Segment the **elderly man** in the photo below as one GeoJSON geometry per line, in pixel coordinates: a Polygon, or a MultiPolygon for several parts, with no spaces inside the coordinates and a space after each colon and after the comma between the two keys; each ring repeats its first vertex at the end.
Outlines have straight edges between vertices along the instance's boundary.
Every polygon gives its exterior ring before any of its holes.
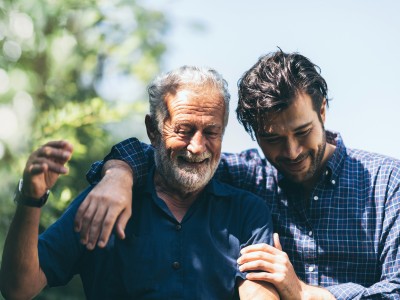
{"type": "Polygon", "coordinates": [[[68,282],[74,274],[80,274],[87,298],[92,299],[236,299],[278,299],[277,293],[271,284],[248,281],[243,273],[238,270],[237,260],[242,247],[255,243],[272,243],[272,231],[270,214],[264,202],[253,195],[218,182],[212,178],[220,160],[221,143],[228,117],[229,97],[225,80],[214,70],[192,67],[182,67],[157,78],[149,87],[150,113],[145,119],[147,133],[154,148],[155,168],[150,171],[143,188],[134,194],[132,205],[139,214],[127,224],[126,239],[122,240],[112,238],[105,248],[89,251],[80,243],[79,236],[73,231],[73,223],[76,210],[91,189],[90,187],[79,196],[61,218],[39,237],[37,231],[40,215],[40,208],[45,192],[53,186],[59,173],[65,173],[64,163],[70,158],[72,146],[65,142],[50,142],[32,154],[25,167],[23,183],[18,192],[17,200],[18,208],[5,245],[1,275],[1,286],[4,296],[12,298],[31,298],[47,285],[52,286],[62,285],[68,282]]]}
{"type": "MultiPolygon", "coordinates": [[[[274,227],[281,239],[275,243],[277,249],[267,245],[252,245],[242,250],[242,255],[238,261],[242,271],[259,270],[247,275],[248,279],[265,281],[274,284],[282,299],[400,299],[400,164],[398,160],[365,151],[346,148],[340,134],[324,129],[327,106],[327,85],[314,64],[301,54],[278,51],[261,57],[244,75],[239,82],[238,118],[248,133],[255,137],[264,153],[266,159],[261,158],[257,151],[249,150],[239,154],[223,154],[216,177],[235,186],[254,192],[265,199],[271,209],[274,227]]],[[[98,236],[96,226],[87,226],[89,220],[95,215],[94,225],[105,216],[106,225],[112,223],[112,213],[130,211],[129,202],[123,201],[125,205],[113,205],[113,197],[106,186],[101,184],[88,200],[77,215],[77,228],[82,227],[83,240],[93,242],[98,236]],[[105,211],[108,206],[108,213],[98,217],[98,213],[105,211]],[[85,222],[81,227],[80,222],[82,217],[85,222]],[[99,194],[103,197],[93,197],[99,194]]],[[[126,160],[134,170],[137,185],[140,186],[148,160],[140,158],[152,154],[152,149],[132,138],[113,148],[112,153],[106,158],[117,158],[126,160]]],[[[111,161],[110,168],[104,179],[120,199],[130,194],[131,180],[127,188],[118,179],[124,172],[113,170],[111,161]]],[[[99,246],[107,239],[107,225],[101,230],[99,246]]],[[[124,224],[118,223],[117,229],[123,228],[124,224]]]]}

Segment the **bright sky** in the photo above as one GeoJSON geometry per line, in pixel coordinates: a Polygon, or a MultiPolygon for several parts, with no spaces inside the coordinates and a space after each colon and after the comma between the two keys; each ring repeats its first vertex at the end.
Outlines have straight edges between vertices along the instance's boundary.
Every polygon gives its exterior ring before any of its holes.
{"type": "Polygon", "coordinates": [[[237,1],[219,0],[185,1],[181,0],[153,0],[152,5],[167,12],[173,22],[173,27],[168,37],[169,46],[165,61],[165,70],[169,70],[185,64],[209,66],[219,71],[229,83],[232,96],[230,121],[224,139],[223,151],[234,152],[257,147],[236,120],[235,109],[237,105],[237,81],[243,73],[253,65],[262,54],[277,50],[277,45],[285,52],[297,51],[306,56],[321,68],[323,76],[328,83],[329,97],[333,99],[327,117],[326,128],[340,132],[347,147],[359,148],[400,158],[400,136],[397,132],[400,115],[400,0],[357,0],[313,1],[283,0],[276,1],[258,0],[237,1]],[[196,24],[203,24],[205,30],[200,30],[196,24]]]}

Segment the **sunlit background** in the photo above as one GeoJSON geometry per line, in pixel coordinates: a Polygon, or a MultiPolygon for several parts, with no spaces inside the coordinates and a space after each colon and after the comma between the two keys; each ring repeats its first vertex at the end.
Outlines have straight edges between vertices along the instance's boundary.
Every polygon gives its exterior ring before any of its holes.
{"type": "MultiPolygon", "coordinates": [[[[12,201],[13,191],[21,174],[27,157],[32,150],[49,140],[64,138],[70,140],[75,147],[73,160],[69,163],[70,175],[62,177],[54,188],[49,202],[43,210],[40,231],[54,221],[83,187],[87,185],[84,174],[92,162],[102,158],[114,142],[134,135],[145,141],[144,114],[148,111],[145,87],[156,74],[185,64],[215,67],[228,80],[232,97],[230,118],[223,145],[223,151],[234,152],[257,147],[236,120],[237,82],[241,75],[255,63],[259,56],[280,48],[286,52],[299,51],[320,67],[328,84],[331,101],[325,128],[341,132],[346,145],[400,158],[400,139],[398,135],[400,106],[399,88],[400,84],[400,2],[396,0],[275,1],[261,0],[236,1],[220,0],[187,1],[183,0],[50,0],[0,0],[0,177],[0,244],[1,250],[15,207],[12,201]]],[[[65,289],[44,291],[37,299],[77,299],[83,297],[78,280],[65,289]]]]}
{"type": "MultiPolygon", "coordinates": [[[[245,70],[249,69],[262,54],[277,50],[278,46],[286,52],[296,51],[306,56],[321,68],[323,76],[328,83],[329,95],[332,99],[325,128],[340,132],[347,146],[373,151],[400,158],[399,118],[400,110],[400,58],[400,2],[395,0],[320,1],[316,0],[296,1],[267,1],[263,0],[235,1],[205,1],[162,1],[163,5],[173,21],[166,58],[166,68],[170,69],[183,64],[196,64],[212,66],[221,72],[229,82],[232,98],[230,123],[224,141],[224,150],[233,152],[257,146],[237,122],[234,110],[237,104],[237,81],[245,70]]],[[[153,1],[155,5],[159,6],[161,1],[153,1]]]]}

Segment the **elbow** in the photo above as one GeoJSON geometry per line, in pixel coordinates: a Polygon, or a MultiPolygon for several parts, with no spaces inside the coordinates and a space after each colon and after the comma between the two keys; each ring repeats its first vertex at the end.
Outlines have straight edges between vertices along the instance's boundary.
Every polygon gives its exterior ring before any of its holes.
{"type": "Polygon", "coordinates": [[[6,287],[2,285],[1,286],[1,293],[4,298],[4,299],[11,300],[21,300],[32,299],[36,296],[35,295],[29,294],[22,291],[20,290],[22,289],[17,289],[10,287],[6,287]]]}
{"type": "Polygon", "coordinates": [[[30,292],[30,291],[26,289],[26,285],[25,287],[17,281],[12,280],[9,275],[8,277],[2,270],[0,273],[0,291],[4,299],[11,300],[17,300],[22,299],[24,300],[33,298],[37,295],[30,292]]]}
{"type": "Polygon", "coordinates": [[[8,300],[26,299],[30,299],[33,298],[28,296],[30,295],[26,295],[23,293],[17,288],[16,288],[10,284],[7,283],[2,280],[1,281],[0,286],[0,290],[3,297],[8,300]]]}

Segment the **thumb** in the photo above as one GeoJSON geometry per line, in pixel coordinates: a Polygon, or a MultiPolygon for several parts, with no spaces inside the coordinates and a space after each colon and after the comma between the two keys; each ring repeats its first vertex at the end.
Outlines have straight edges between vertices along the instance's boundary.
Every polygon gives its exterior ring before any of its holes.
{"type": "Polygon", "coordinates": [[[282,246],[281,246],[278,233],[274,233],[273,235],[274,245],[276,249],[277,247],[277,249],[282,251],[282,246]]]}

